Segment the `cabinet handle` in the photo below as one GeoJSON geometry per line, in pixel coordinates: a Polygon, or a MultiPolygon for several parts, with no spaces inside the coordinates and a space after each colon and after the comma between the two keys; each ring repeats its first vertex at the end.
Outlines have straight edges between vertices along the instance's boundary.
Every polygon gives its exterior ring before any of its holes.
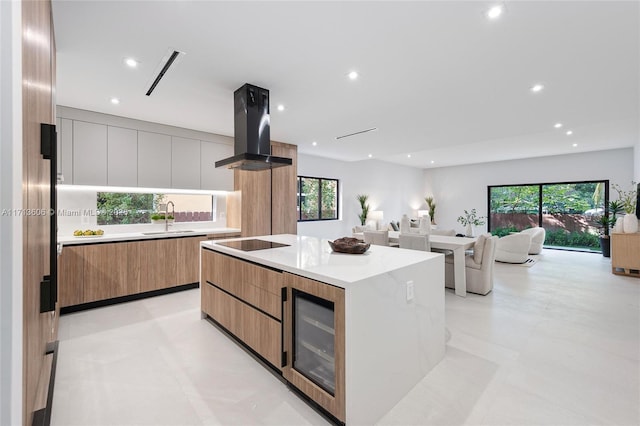
{"type": "Polygon", "coordinates": [[[288,355],[285,349],[285,320],[286,314],[285,307],[285,303],[287,300],[287,287],[282,287],[281,290],[281,367],[287,366],[288,362],[288,355]]]}

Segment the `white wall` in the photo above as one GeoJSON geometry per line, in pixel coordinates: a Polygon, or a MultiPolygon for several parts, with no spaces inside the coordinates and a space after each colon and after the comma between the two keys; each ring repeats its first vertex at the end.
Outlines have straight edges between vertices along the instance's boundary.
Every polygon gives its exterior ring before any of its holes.
{"type": "Polygon", "coordinates": [[[22,221],[21,216],[8,214],[5,210],[13,211],[22,208],[22,131],[21,64],[22,60],[21,39],[21,2],[0,1],[0,91],[0,168],[2,175],[0,182],[0,210],[4,212],[0,216],[0,425],[18,425],[22,423],[22,221]]]}
{"type": "MultiPolygon", "coordinates": [[[[619,149],[584,153],[469,165],[428,169],[424,171],[425,188],[423,192],[433,194],[437,205],[435,215],[436,222],[440,228],[454,228],[462,234],[465,228],[456,221],[457,217],[463,214],[463,210],[476,208],[480,215],[487,216],[487,186],[494,185],[595,180],[609,179],[611,183],[617,183],[625,187],[629,185],[633,177],[634,169],[633,148],[619,149]]],[[[477,228],[476,232],[486,231],[486,225],[477,228]]]]}
{"type": "Polygon", "coordinates": [[[375,160],[370,160],[355,162],[347,162],[302,154],[298,154],[298,175],[314,177],[337,178],[340,182],[339,221],[298,222],[298,234],[333,239],[351,235],[351,228],[359,223],[360,206],[356,198],[357,194],[368,194],[371,210],[382,210],[384,214],[384,222],[399,221],[403,213],[414,217],[418,209],[426,208],[423,190],[423,173],[421,169],[397,165],[375,160]]]}
{"type": "Polygon", "coordinates": [[[639,138],[634,148],[634,181],[638,183],[640,183],[640,138],[639,138]]]}

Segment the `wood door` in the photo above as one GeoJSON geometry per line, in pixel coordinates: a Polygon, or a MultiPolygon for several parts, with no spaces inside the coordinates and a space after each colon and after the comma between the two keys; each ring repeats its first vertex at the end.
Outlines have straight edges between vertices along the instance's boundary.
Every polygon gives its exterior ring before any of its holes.
{"type": "Polygon", "coordinates": [[[177,285],[177,242],[175,238],[168,238],[155,240],[139,242],[140,246],[140,291],[144,292],[172,287],[177,285]]]}
{"type": "MultiPolygon", "coordinates": [[[[22,28],[29,31],[22,31],[22,82],[22,212],[50,212],[50,161],[42,158],[40,141],[40,123],[55,124],[54,103],[53,94],[55,90],[55,48],[52,23],[51,5],[49,1],[23,1],[13,6],[21,8],[22,28]]],[[[45,394],[49,381],[47,375],[46,344],[56,339],[55,311],[40,313],[40,294],[42,278],[50,273],[49,263],[50,219],[49,214],[24,214],[22,221],[22,313],[23,317],[22,362],[22,424],[31,424],[34,411],[42,408],[43,401],[37,397],[38,393],[45,394]]]]}
{"type": "Polygon", "coordinates": [[[84,253],[85,260],[84,265],[84,276],[83,299],[84,303],[135,294],[140,292],[140,258],[139,253],[140,243],[135,242],[127,243],[114,243],[86,245],[84,253]]]}
{"type": "Polygon", "coordinates": [[[283,376],[293,385],[341,421],[346,421],[345,406],[345,325],[344,290],[334,286],[285,272],[284,275],[287,288],[287,298],[284,322],[284,347],[287,354],[287,364],[283,369],[283,376]],[[325,300],[333,302],[334,306],[334,355],[335,377],[335,391],[333,396],[294,368],[294,347],[293,324],[294,318],[293,295],[293,289],[299,290],[325,300]]]}
{"type": "Polygon", "coordinates": [[[195,283],[199,282],[199,270],[200,266],[199,262],[200,244],[201,241],[207,241],[207,237],[205,236],[201,237],[177,238],[177,279],[176,283],[179,285],[195,283]]]}
{"type": "Polygon", "coordinates": [[[59,264],[58,275],[58,303],[60,307],[67,307],[83,303],[84,299],[83,294],[84,268],[84,245],[74,246],[76,245],[70,245],[64,247],[62,252],[58,260],[59,264]]]}
{"type": "Polygon", "coordinates": [[[271,141],[271,154],[275,156],[291,158],[293,161],[291,166],[279,167],[272,170],[272,212],[271,217],[272,223],[271,228],[271,234],[297,234],[297,146],[278,142],[271,141]]]}

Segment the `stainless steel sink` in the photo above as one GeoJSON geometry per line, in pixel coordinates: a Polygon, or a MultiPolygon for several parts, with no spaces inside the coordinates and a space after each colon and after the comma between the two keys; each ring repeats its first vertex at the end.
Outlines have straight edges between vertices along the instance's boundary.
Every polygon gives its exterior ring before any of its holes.
{"type": "Polygon", "coordinates": [[[144,232],[141,234],[146,235],[159,235],[166,234],[164,235],[171,234],[178,234],[196,232],[193,230],[174,230],[170,231],[160,231],[144,232]]]}

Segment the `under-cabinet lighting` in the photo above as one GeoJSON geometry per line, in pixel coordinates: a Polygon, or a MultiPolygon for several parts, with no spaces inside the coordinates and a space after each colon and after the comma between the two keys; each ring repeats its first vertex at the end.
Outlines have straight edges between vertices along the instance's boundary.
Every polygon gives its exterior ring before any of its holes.
{"type": "Polygon", "coordinates": [[[75,185],[57,184],[56,187],[58,191],[78,191],[112,192],[115,193],[143,193],[147,194],[152,193],[187,194],[200,195],[225,195],[229,193],[228,191],[218,190],[204,190],[186,189],[164,188],[125,187],[107,186],[79,185],[75,185]]]}

